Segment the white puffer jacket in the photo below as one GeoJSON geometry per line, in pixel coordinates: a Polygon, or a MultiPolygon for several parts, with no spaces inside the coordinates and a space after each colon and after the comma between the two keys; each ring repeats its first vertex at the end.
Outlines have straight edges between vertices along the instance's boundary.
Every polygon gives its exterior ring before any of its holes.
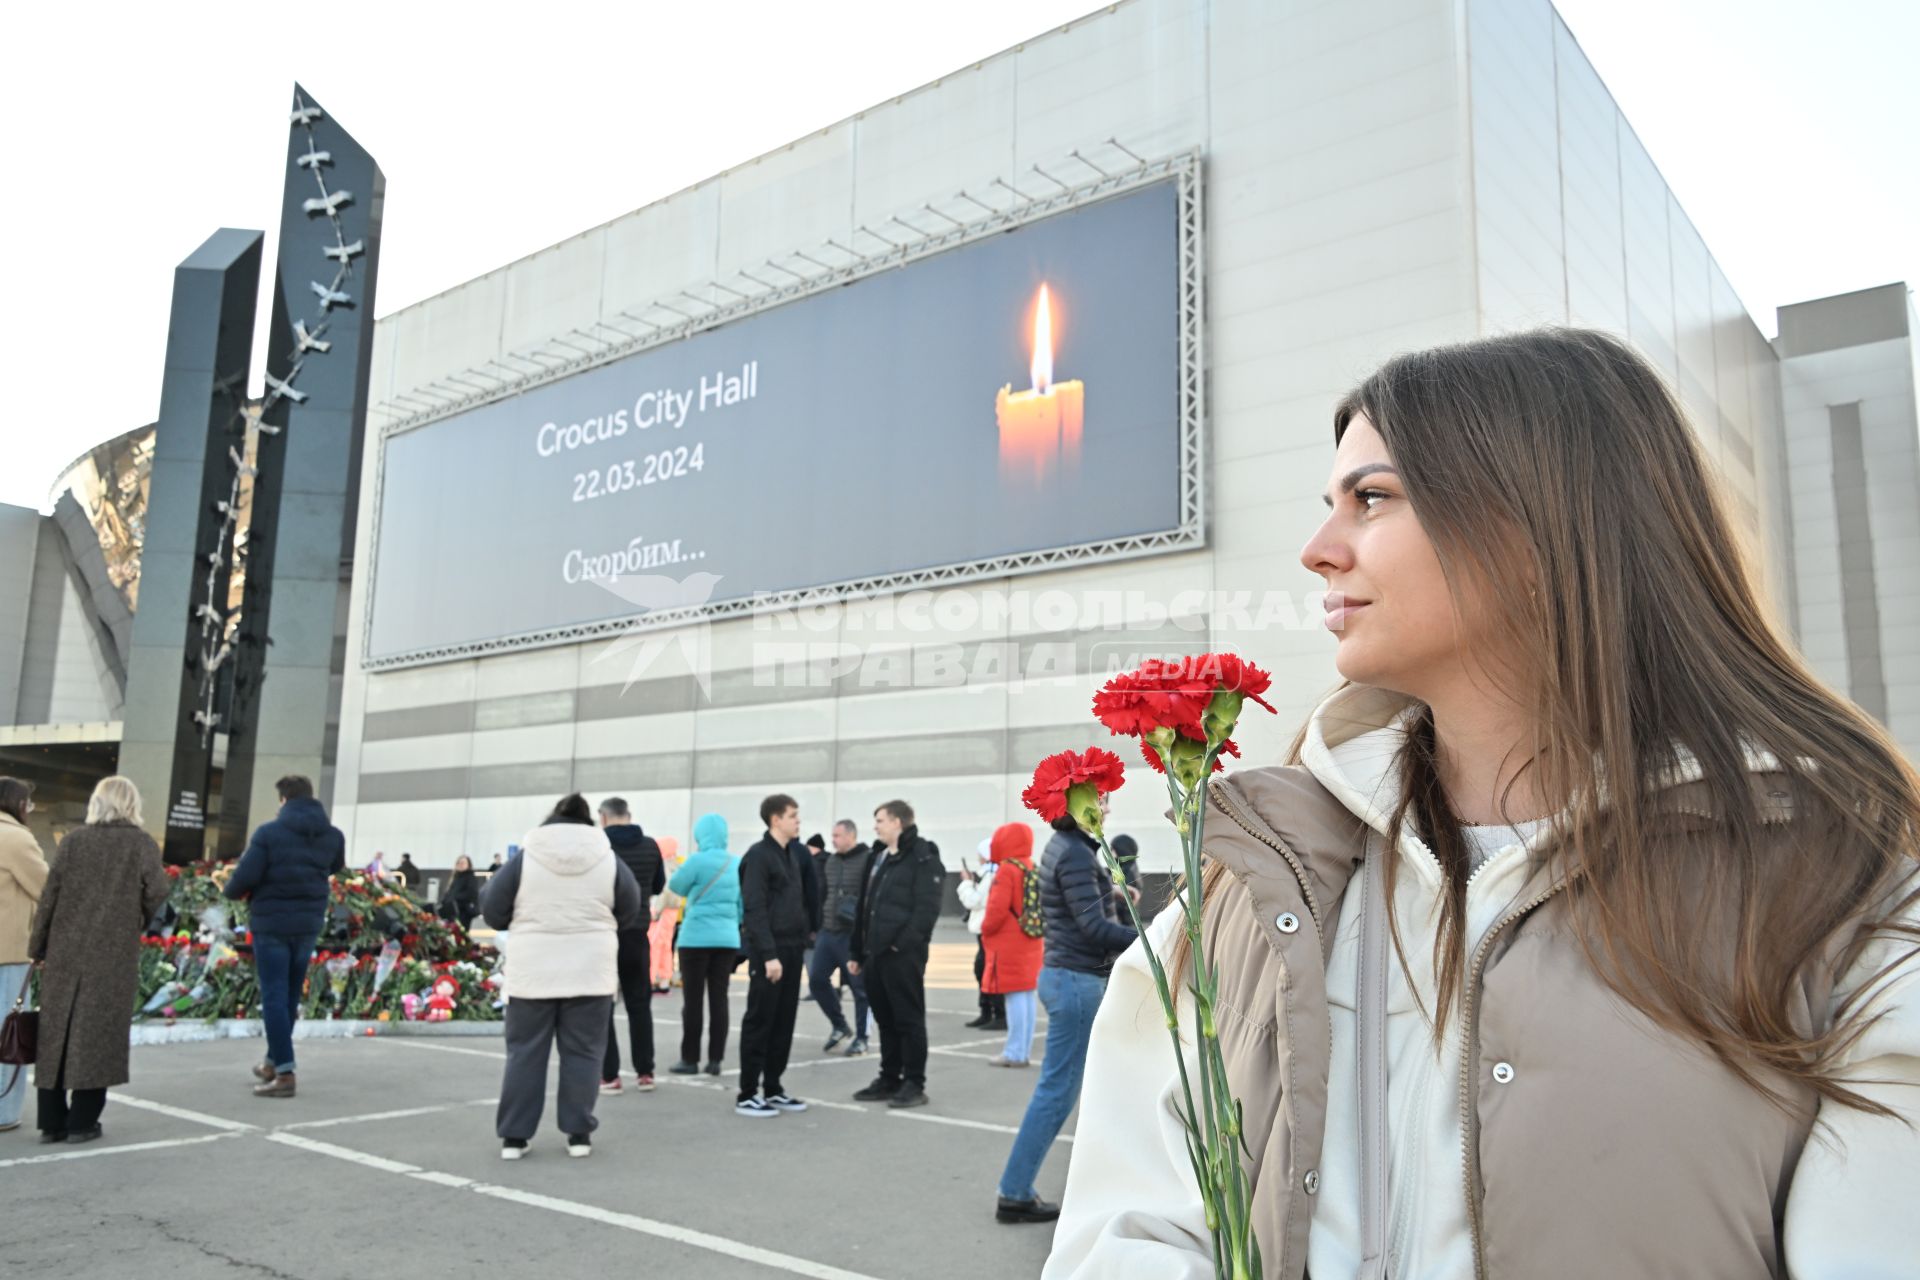
{"type": "Polygon", "coordinates": [[[989,860],[990,841],[984,839],[979,845],[974,879],[968,880],[963,877],[956,887],[958,900],[967,911],[967,928],[975,937],[981,934],[993,878],[998,865],[989,860]]]}
{"type": "Polygon", "coordinates": [[[519,864],[519,882],[513,900],[506,949],[505,983],[507,998],[545,999],[615,994],[618,986],[616,900],[617,859],[602,829],[584,824],[556,823],[535,828],[523,837],[523,851],[514,861],[519,864]]]}

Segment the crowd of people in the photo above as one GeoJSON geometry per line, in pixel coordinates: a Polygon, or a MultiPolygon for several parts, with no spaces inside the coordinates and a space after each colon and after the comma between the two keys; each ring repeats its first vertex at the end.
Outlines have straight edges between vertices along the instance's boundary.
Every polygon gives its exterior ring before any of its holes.
{"type": "MultiPolygon", "coordinates": [[[[851,818],[802,843],[800,807],[790,795],[772,794],[760,804],[761,835],[735,856],[726,819],[710,812],[694,822],[692,851],[675,866],[619,796],[590,802],[569,794],[483,879],[463,855],[439,895],[442,912],[465,923],[481,919],[503,939],[506,1061],[495,1125],[504,1160],[524,1157],[543,1119],[548,1071],[557,1054],[556,1118],[570,1156],[590,1156],[599,1096],[655,1089],[656,925],[665,909],[682,992],[682,1033],[672,1074],[720,1076],[728,1045],[730,979],[743,965],[748,978],[733,1113],[753,1120],[808,1110],[786,1081],[804,991],[828,1023],[823,1052],[861,1058],[878,1033],[877,1073],[853,1098],[901,1110],[929,1105],[926,972],[948,875],[938,846],[920,833],[911,804],[891,799],[873,811],[871,844],[851,818]],[[626,1009],[628,1058],[623,1062],[615,1007],[626,1009]]],[[[141,796],[127,778],[106,778],[94,791],[85,825],[64,836],[50,862],[29,829],[31,784],[0,777],[0,1003],[23,1004],[31,965],[41,965],[39,1056],[34,1068],[42,1143],[95,1141],[109,1089],[125,1083],[140,930],[165,904],[170,883],[157,845],[142,829],[141,796]]],[[[1092,1012],[1114,960],[1135,936],[1090,838],[1062,819],[1038,860],[1030,826],[1008,822],[981,844],[978,865],[963,864],[959,894],[975,946],[981,1015],[968,1026],[1007,1032],[992,1067],[1030,1067],[1040,1003],[1049,1011],[1045,1059],[1000,1184],[997,1215],[1002,1222],[1048,1221],[1059,1211],[1034,1193],[1033,1176],[1076,1102],[1092,1012]]],[[[294,1024],[334,878],[346,870],[346,843],[303,776],[279,781],[280,809],[219,879],[227,898],[245,901],[267,1050],[253,1068],[253,1095],[276,1100],[297,1095],[294,1024]]],[[[22,1068],[0,1068],[0,1131],[20,1124],[22,1068]]],[[[378,855],[364,873],[414,884],[419,871],[406,853],[391,871],[378,855]]]]}

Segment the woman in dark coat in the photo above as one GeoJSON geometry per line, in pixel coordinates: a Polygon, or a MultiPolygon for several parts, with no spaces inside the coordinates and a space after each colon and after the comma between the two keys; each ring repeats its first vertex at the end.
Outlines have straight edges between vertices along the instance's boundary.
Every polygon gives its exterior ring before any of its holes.
{"type": "Polygon", "coordinates": [[[157,844],[141,828],[141,797],[131,780],[111,776],[97,785],[89,804],[86,825],[68,834],[57,848],[39,904],[29,946],[30,959],[43,965],[36,1073],[41,1143],[83,1143],[101,1137],[100,1116],[108,1088],[129,1080],[129,1031],[138,988],[139,950],[145,924],[169,898],[170,883],[157,844]]]}
{"type": "Polygon", "coordinates": [[[470,929],[473,920],[479,911],[479,882],[470,858],[464,855],[457,859],[448,885],[441,895],[440,914],[446,919],[458,922],[464,929],[470,929]]]}

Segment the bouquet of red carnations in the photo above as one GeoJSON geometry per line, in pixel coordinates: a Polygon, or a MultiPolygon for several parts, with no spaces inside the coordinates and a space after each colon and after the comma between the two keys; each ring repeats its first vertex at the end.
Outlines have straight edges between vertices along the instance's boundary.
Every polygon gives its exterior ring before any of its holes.
{"type": "Polygon", "coordinates": [[[1183,876],[1175,892],[1191,962],[1183,970],[1194,1026],[1183,1028],[1180,998],[1125,886],[1125,872],[1104,836],[1101,798],[1124,784],[1124,767],[1119,757],[1100,748],[1056,754],[1041,762],[1022,799],[1049,822],[1067,815],[1096,842],[1135,926],[1165,1014],[1182,1088],[1182,1120],[1212,1239],[1216,1275],[1226,1280],[1251,1280],[1261,1274],[1260,1250],[1251,1228],[1251,1188],[1242,1159],[1242,1108],[1230,1092],[1214,1018],[1217,972],[1203,939],[1202,849],[1207,779],[1239,751],[1231,737],[1247,700],[1273,711],[1261,696],[1270,686],[1269,674],[1232,654],[1211,654],[1174,661],[1151,660],[1109,681],[1093,700],[1094,715],[1116,735],[1138,738],[1145,761],[1165,778],[1183,856],[1183,876]],[[1189,1039],[1195,1066],[1189,1067],[1189,1039]]]}

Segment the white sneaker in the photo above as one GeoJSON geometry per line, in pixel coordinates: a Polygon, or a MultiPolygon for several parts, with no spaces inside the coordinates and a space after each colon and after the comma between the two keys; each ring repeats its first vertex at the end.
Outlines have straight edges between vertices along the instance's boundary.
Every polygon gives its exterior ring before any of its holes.
{"type": "Polygon", "coordinates": [[[590,1136],[586,1134],[568,1135],[567,1144],[568,1155],[573,1158],[583,1158],[591,1156],[592,1150],[590,1136]]]}
{"type": "Polygon", "coordinates": [[[788,1095],[783,1092],[765,1098],[765,1104],[780,1111],[791,1112],[805,1112],[809,1105],[803,1101],[788,1095]]]}
{"type": "Polygon", "coordinates": [[[736,1115],[749,1118],[771,1118],[779,1116],[780,1110],[758,1095],[737,1101],[734,1109],[736,1115]]]}
{"type": "Polygon", "coordinates": [[[515,1161],[522,1159],[528,1153],[528,1143],[524,1140],[510,1140],[503,1140],[501,1155],[502,1160],[515,1161]]]}

